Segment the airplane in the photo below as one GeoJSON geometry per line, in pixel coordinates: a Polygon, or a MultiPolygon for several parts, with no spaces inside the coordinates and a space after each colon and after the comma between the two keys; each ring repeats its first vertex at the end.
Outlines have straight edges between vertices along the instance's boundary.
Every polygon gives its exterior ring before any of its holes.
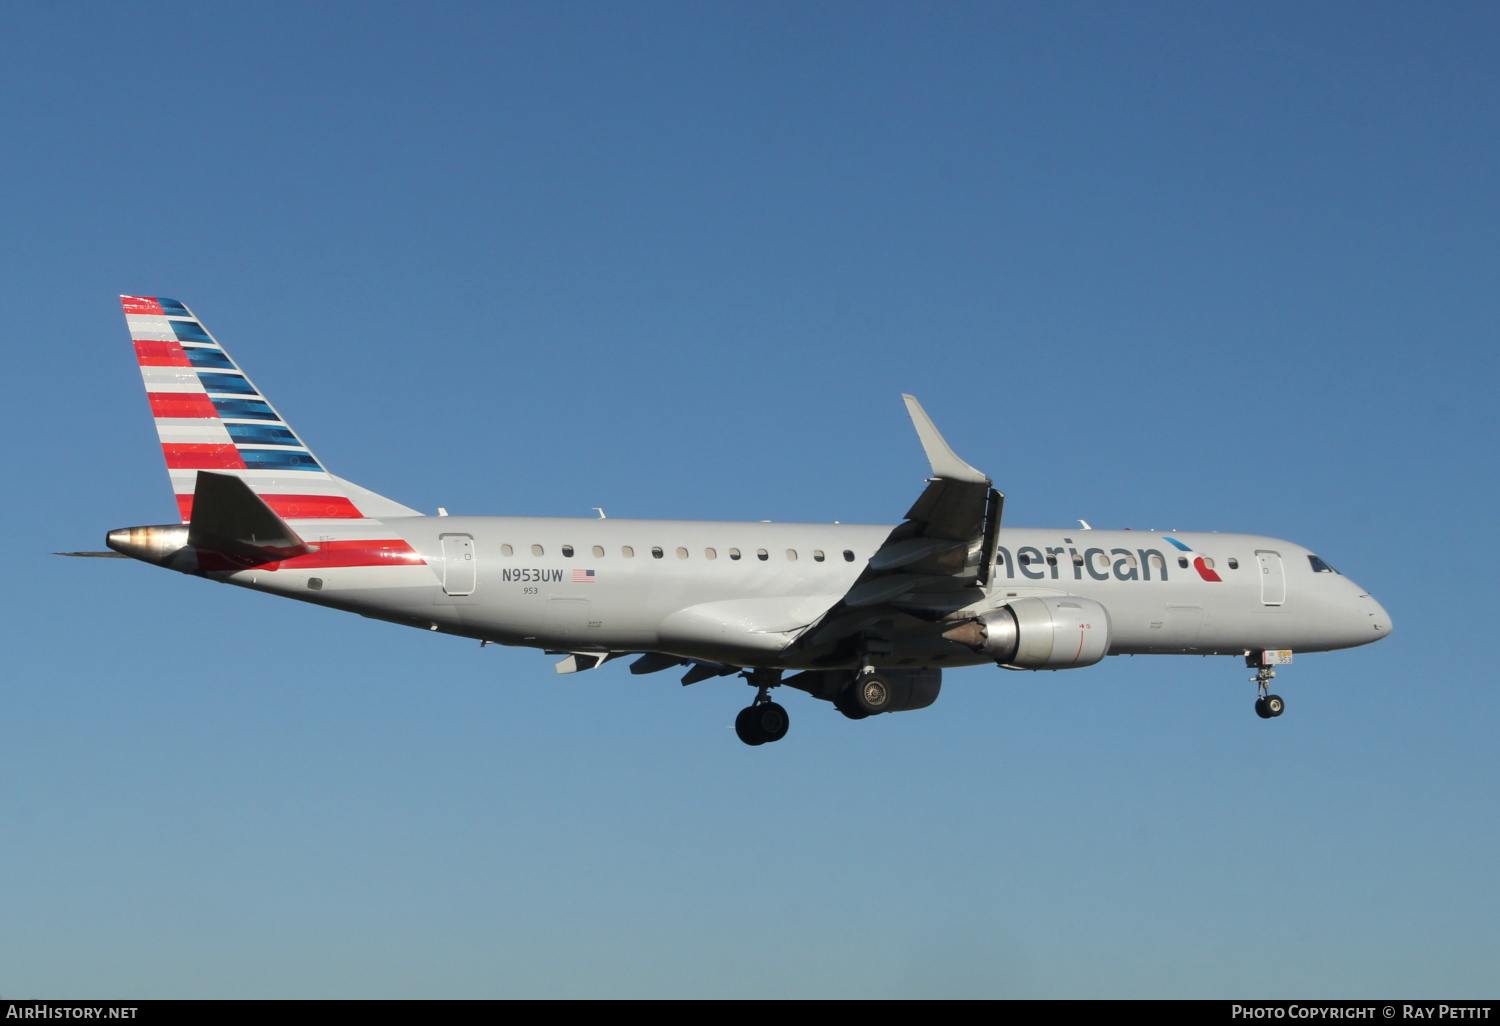
{"type": "Polygon", "coordinates": [[[178,508],[180,523],[110,530],[105,552],[62,555],[128,557],[187,574],[430,631],[561,655],[558,673],[587,671],[628,655],[633,675],[684,667],[682,685],[738,674],[756,693],[735,720],[737,736],[751,746],[779,741],[788,732],[789,716],[771,693],[784,685],[829,703],[850,719],[925,708],[938,699],[943,668],[991,664],[1010,670],[1053,671],[1095,665],[1111,654],[1242,655],[1257,685],[1256,713],[1265,720],[1281,716],[1285,702],[1268,685],[1295,652],[1332,651],[1376,642],[1391,633],[1392,619],[1373,597],[1303,545],[1256,535],[1185,532],[1001,527],[1004,497],[988,476],[957,457],[914,396],[902,397],[931,468],[923,490],[899,525],[681,521],[605,518],[546,518],[427,515],[331,474],[188,307],[167,297],[121,297],[178,508]]]}

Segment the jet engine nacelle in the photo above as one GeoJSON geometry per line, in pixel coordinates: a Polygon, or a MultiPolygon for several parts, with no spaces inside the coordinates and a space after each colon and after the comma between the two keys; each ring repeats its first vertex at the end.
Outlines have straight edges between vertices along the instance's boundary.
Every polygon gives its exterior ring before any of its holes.
{"type": "Polygon", "coordinates": [[[1016,600],[945,632],[943,637],[985,653],[1005,668],[1038,670],[1080,667],[1098,663],[1109,651],[1110,627],[1108,613],[1102,604],[1086,598],[1065,596],[1061,597],[1031,597],[1016,600]]]}

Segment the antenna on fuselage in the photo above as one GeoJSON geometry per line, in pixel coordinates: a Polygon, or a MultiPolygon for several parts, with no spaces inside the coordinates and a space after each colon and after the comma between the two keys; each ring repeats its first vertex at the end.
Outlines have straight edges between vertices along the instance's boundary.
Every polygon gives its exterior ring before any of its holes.
{"type": "Polygon", "coordinates": [[[603,509],[599,507],[590,507],[599,513],[599,519],[607,519],[606,515],[603,509]]]}
{"type": "Polygon", "coordinates": [[[1078,522],[1082,525],[1085,530],[1092,530],[1091,526],[1083,519],[1079,519],[1078,522]]]}

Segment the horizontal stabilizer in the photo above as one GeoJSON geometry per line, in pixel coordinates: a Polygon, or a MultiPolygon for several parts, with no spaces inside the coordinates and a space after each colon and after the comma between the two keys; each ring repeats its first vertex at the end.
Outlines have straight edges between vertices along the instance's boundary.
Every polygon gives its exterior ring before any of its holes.
{"type": "Polygon", "coordinates": [[[235,476],[198,471],[187,543],[199,548],[270,561],[295,557],[313,551],[293,530],[243,479],[235,476]]]}

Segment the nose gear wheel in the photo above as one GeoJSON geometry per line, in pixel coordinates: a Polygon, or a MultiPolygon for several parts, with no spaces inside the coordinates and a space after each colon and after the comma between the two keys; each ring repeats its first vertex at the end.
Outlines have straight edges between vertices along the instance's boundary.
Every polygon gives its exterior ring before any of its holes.
{"type": "Polygon", "coordinates": [[[1284,711],[1284,703],[1280,696],[1274,695],[1267,695],[1257,699],[1255,706],[1256,714],[1264,719],[1274,718],[1281,715],[1284,711]]]}

